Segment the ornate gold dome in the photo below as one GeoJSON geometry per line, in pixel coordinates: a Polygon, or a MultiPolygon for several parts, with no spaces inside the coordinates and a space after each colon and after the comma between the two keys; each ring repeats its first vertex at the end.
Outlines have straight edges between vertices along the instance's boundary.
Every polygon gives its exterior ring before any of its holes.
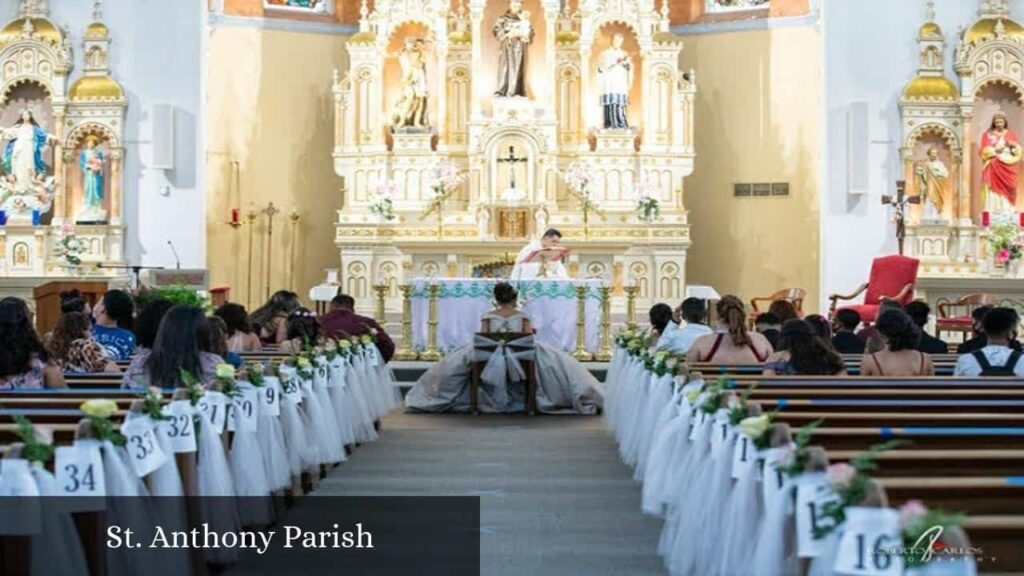
{"type": "Polygon", "coordinates": [[[942,33],[941,29],[935,22],[927,22],[919,28],[918,37],[921,38],[942,38],[942,33]]]}
{"type": "Polygon", "coordinates": [[[471,43],[472,39],[472,35],[471,31],[467,29],[461,32],[453,32],[449,34],[449,41],[456,44],[467,44],[471,43]]]}
{"type": "Polygon", "coordinates": [[[1006,18],[984,18],[972,25],[965,33],[964,38],[965,42],[970,43],[976,42],[986,37],[995,37],[995,30],[998,22],[1001,20],[1007,37],[1024,38],[1024,26],[1013,20],[1006,18]]]}
{"type": "Polygon", "coordinates": [[[75,81],[71,86],[68,92],[68,99],[74,101],[109,100],[119,100],[123,98],[123,92],[119,84],[108,76],[83,76],[75,81]]]}
{"type": "Polygon", "coordinates": [[[374,33],[366,31],[368,32],[361,32],[354,34],[349,40],[350,43],[361,43],[370,44],[376,42],[376,37],[374,33]]]}
{"type": "Polygon", "coordinates": [[[677,43],[682,41],[681,37],[676,35],[671,32],[658,32],[653,35],[653,39],[655,43],[660,44],[664,44],[677,43]]]}
{"type": "Polygon", "coordinates": [[[909,100],[955,101],[959,98],[960,94],[959,90],[955,84],[947,78],[938,76],[919,76],[907,85],[903,92],[903,98],[909,100]]]}
{"type": "Polygon", "coordinates": [[[579,39],[579,33],[573,30],[561,30],[556,32],[556,44],[571,44],[577,42],[579,39]]]}
{"type": "Polygon", "coordinates": [[[84,34],[84,38],[89,39],[106,39],[109,35],[109,30],[106,25],[100,22],[94,22],[87,27],[84,34]]]}
{"type": "MultiPolygon", "coordinates": [[[[60,44],[63,39],[62,34],[58,27],[48,20],[43,18],[31,18],[32,23],[35,35],[56,44],[60,44]]],[[[22,32],[26,18],[18,18],[8,23],[0,32],[0,44],[6,43],[21,37],[22,32]]]]}

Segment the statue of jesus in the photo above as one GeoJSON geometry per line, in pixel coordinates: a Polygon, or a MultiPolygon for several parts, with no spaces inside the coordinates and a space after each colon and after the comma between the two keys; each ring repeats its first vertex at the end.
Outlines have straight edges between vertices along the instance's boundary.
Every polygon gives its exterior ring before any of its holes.
{"type": "Polygon", "coordinates": [[[511,275],[511,280],[527,280],[539,278],[548,278],[565,279],[569,277],[563,261],[570,251],[560,245],[562,235],[557,229],[548,229],[539,240],[535,240],[526,245],[517,255],[516,262],[511,275]]]}
{"type": "Polygon", "coordinates": [[[495,95],[501,97],[527,97],[525,78],[526,54],[529,44],[533,41],[534,31],[529,19],[530,13],[522,11],[522,0],[510,0],[508,10],[497,20],[492,31],[500,46],[498,64],[498,80],[495,95]]]}

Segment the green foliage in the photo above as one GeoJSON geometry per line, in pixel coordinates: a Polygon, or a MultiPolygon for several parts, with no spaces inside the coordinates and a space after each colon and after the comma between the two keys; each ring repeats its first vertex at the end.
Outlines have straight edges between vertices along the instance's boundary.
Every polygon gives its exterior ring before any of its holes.
{"type": "Polygon", "coordinates": [[[167,300],[176,305],[197,307],[205,311],[209,311],[212,307],[208,299],[200,294],[195,290],[182,285],[174,285],[176,286],[156,287],[144,287],[137,291],[135,295],[136,307],[141,308],[154,300],[163,299],[167,300]]]}
{"type": "Polygon", "coordinates": [[[791,478],[798,476],[803,473],[806,462],[806,447],[809,444],[815,430],[823,423],[823,419],[816,419],[800,428],[797,432],[793,440],[794,448],[789,464],[778,468],[780,472],[791,478]]]}
{"type": "Polygon", "coordinates": [[[27,460],[35,462],[45,463],[51,460],[54,454],[54,447],[50,444],[44,443],[38,439],[34,426],[27,418],[21,415],[16,415],[13,419],[17,426],[15,434],[24,442],[23,457],[27,460]]]}

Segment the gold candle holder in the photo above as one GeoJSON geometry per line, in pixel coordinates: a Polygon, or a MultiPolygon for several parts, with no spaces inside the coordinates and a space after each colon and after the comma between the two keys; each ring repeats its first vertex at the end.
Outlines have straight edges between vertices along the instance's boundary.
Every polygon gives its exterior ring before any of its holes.
{"type": "Polygon", "coordinates": [[[281,212],[271,200],[266,208],[262,210],[262,214],[267,215],[267,234],[265,264],[265,277],[266,281],[265,288],[265,298],[269,299],[271,294],[272,262],[273,246],[274,220],[275,216],[281,212]]]}
{"type": "Polygon", "coordinates": [[[382,283],[374,286],[373,289],[376,295],[375,304],[375,319],[381,326],[385,326],[387,322],[386,319],[385,300],[388,290],[388,286],[382,283]]]}
{"type": "Polygon", "coordinates": [[[250,205],[250,208],[245,216],[248,227],[248,247],[246,283],[247,285],[247,306],[253,307],[252,293],[253,285],[252,279],[253,277],[254,239],[255,225],[258,215],[254,205],[250,205]]]}
{"type": "Polygon", "coordinates": [[[298,232],[299,224],[302,216],[297,207],[293,207],[288,216],[289,221],[291,225],[290,230],[290,252],[288,268],[289,289],[295,291],[295,272],[296,262],[298,258],[298,242],[299,236],[298,232]]]}
{"type": "Polygon", "coordinates": [[[636,324],[636,299],[639,289],[637,285],[623,287],[626,294],[626,322],[629,327],[634,327],[636,324]]]}
{"type": "Polygon", "coordinates": [[[606,362],[610,361],[612,357],[611,340],[611,298],[612,286],[601,286],[597,289],[601,297],[600,347],[598,352],[595,356],[595,360],[602,362],[606,362]]]}
{"type": "Polygon", "coordinates": [[[437,361],[441,359],[441,354],[437,347],[438,309],[438,303],[440,291],[440,285],[436,283],[432,283],[428,285],[429,302],[428,311],[428,340],[426,350],[419,355],[420,359],[427,361],[437,361]]]}
{"type": "Polygon", "coordinates": [[[406,284],[399,287],[402,294],[402,334],[400,346],[394,355],[394,359],[406,361],[417,359],[418,355],[412,348],[412,305],[411,298],[414,287],[410,284],[406,284]]]}
{"type": "Polygon", "coordinates": [[[586,348],[586,299],[588,288],[585,284],[581,284],[574,287],[577,300],[577,343],[576,348],[572,355],[577,361],[588,361],[593,358],[586,348]]]}

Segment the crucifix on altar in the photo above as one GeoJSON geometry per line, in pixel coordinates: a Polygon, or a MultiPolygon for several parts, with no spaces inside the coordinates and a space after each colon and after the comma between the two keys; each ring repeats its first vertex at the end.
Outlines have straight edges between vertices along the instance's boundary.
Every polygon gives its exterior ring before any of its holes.
{"type": "Polygon", "coordinates": [[[905,189],[905,181],[901,180],[896,182],[897,193],[895,197],[890,195],[883,195],[881,199],[883,205],[891,205],[894,209],[894,220],[896,224],[896,235],[898,243],[898,251],[900,255],[904,255],[904,245],[906,234],[906,224],[907,210],[910,204],[920,204],[921,200],[920,196],[907,196],[905,189]]]}
{"type": "Polygon", "coordinates": [[[516,188],[516,166],[521,163],[524,164],[528,161],[528,157],[517,157],[515,153],[515,145],[509,145],[508,156],[496,160],[497,163],[507,165],[509,176],[509,187],[501,193],[501,199],[508,204],[518,204],[525,198],[525,194],[516,188]]]}

